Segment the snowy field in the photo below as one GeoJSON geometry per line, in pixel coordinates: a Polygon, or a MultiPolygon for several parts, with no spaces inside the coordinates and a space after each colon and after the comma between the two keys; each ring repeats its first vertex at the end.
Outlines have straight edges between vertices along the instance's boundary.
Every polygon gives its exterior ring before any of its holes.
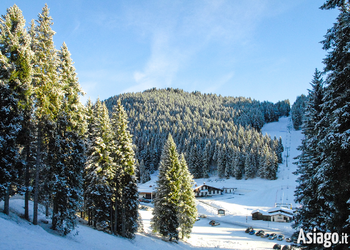
{"type": "MultiPolygon", "coordinates": [[[[145,233],[139,233],[134,240],[129,240],[102,233],[80,224],[76,232],[65,237],[60,237],[53,231],[49,229],[50,225],[42,222],[37,227],[20,218],[20,215],[24,213],[24,201],[20,199],[10,199],[11,212],[10,217],[0,213],[0,249],[113,249],[163,249],[270,249],[278,241],[265,239],[244,233],[247,226],[252,226],[256,229],[263,229],[267,232],[283,233],[289,238],[293,231],[290,223],[259,221],[251,219],[251,212],[256,209],[266,210],[273,207],[275,203],[291,203],[294,208],[298,205],[294,203],[295,177],[292,173],[296,168],[293,158],[299,154],[296,148],[301,144],[302,133],[293,129],[289,118],[283,117],[277,122],[266,124],[261,131],[271,136],[282,137],[284,149],[283,156],[284,161],[279,166],[278,179],[273,181],[256,178],[251,180],[219,179],[215,177],[195,180],[198,186],[204,183],[217,187],[233,187],[237,189],[235,194],[226,194],[212,197],[198,198],[197,202],[198,214],[207,214],[207,217],[196,222],[190,239],[178,244],[165,242],[151,233],[150,222],[152,215],[151,211],[140,210],[144,225],[145,233]],[[219,221],[221,225],[213,227],[208,224],[211,219],[219,221]],[[226,212],[225,216],[217,215],[217,208],[223,208],[226,212]]],[[[155,184],[156,176],[152,176],[152,180],[140,187],[142,188],[155,184]]],[[[0,210],[3,210],[3,202],[0,202],[0,210]]],[[[45,222],[45,218],[41,213],[41,219],[45,222]]],[[[288,244],[284,241],[279,244],[288,244]]]]}

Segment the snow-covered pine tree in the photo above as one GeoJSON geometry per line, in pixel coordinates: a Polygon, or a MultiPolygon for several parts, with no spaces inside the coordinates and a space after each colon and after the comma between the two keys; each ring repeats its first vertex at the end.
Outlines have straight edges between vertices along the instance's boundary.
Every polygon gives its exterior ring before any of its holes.
{"type": "Polygon", "coordinates": [[[226,159],[226,148],[225,143],[224,146],[223,144],[219,150],[217,158],[217,171],[219,178],[223,178],[225,177],[226,159]]]}
{"type": "Polygon", "coordinates": [[[324,221],[327,215],[322,207],[324,202],[317,193],[318,193],[318,187],[322,184],[320,178],[315,178],[317,172],[320,164],[321,156],[319,145],[320,133],[320,128],[318,124],[322,118],[321,113],[324,94],[323,80],[321,72],[316,69],[311,84],[312,88],[309,92],[308,99],[305,110],[305,117],[302,129],[304,136],[302,143],[298,148],[302,153],[296,158],[298,167],[295,173],[299,175],[297,180],[298,184],[295,193],[295,201],[301,204],[301,208],[297,210],[294,226],[296,228],[302,228],[306,231],[312,231],[315,226],[319,230],[326,230],[324,221]]]}
{"type": "Polygon", "coordinates": [[[265,145],[259,153],[260,157],[259,156],[259,161],[258,176],[261,178],[267,178],[267,173],[268,163],[269,153],[270,155],[269,149],[267,145],[265,145]]]}
{"type": "Polygon", "coordinates": [[[227,152],[226,155],[225,173],[225,177],[228,178],[229,178],[234,175],[233,171],[234,167],[234,150],[232,145],[230,145],[229,147],[228,145],[226,152],[227,152]]]}
{"type": "Polygon", "coordinates": [[[242,153],[238,147],[237,147],[235,151],[234,152],[234,175],[237,180],[238,180],[242,179],[243,175],[244,165],[243,156],[242,158],[242,153]]]}
{"type": "Polygon", "coordinates": [[[209,178],[210,165],[211,161],[211,152],[210,154],[211,149],[211,145],[210,141],[208,141],[205,147],[203,155],[203,178],[209,178]]]}
{"type": "Polygon", "coordinates": [[[254,178],[255,176],[255,166],[254,168],[252,157],[253,157],[253,153],[252,152],[249,154],[247,154],[244,165],[245,177],[245,179],[254,178]]]}
{"type": "MultiPolygon", "coordinates": [[[[323,43],[323,48],[329,52],[324,60],[326,76],[325,80],[326,84],[321,114],[323,119],[318,123],[325,123],[320,132],[322,137],[319,143],[321,158],[321,163],[315,178],[318,178],[323,182],[318,188],[318,195],[320,199],[324,199],[323,209],[326,214],[325,229],[340,234],[345,233],[350,234],[350,220],[349,216],[350,206],[350,187],[349,183],[350,173],[350,156],[349,152],[350,148],[350,83],[349,79],[350,71],[349,51],[350,31],[350,5],[349,1],[331,1],[327,0],[323,8],[328,9],[338,6],[340,12],[332,28],[328,30],[323,43]]],[[[333,248],[339,247],[335,245],[333,248]]]]}
{"type": "MultiPolygon", "coordinates": [[[[25,28],[25,21],[21,11],[16,4],[7,9],[7,13],[0,20],[0,58],[2,66],[0,70],[1,92],[1,100],[2,126],[1,135],[3,143],[1,151],[4,157],[1,161],[6,160],[1,165],[4,171],[3,178],[9,177],[8,174],[12,175],[12,180],[0,189],[6,188],[6,195],[4,212],[8,214],[9,204],[9,192],[11,188],[11,183],[17,185],[17,190],[21,190],[21,186],[25,186],[24,190],[28,189],[29,181],[23,182],[17,175],[19,171],[23,171],[24,166],[19,163],[18,154],[13,151],[16,144],[20,144],[26,148],[23,151],[27,152],[29,144],[28,129],[30,122],[24,119],[31,116],[32,105],[30,101],[32,92],[31,83],[32,66],[31,61],[33,54],[30,48],[30,38],[25,28]],[[8,156],[13,159],[5,160],[8,156]],[[8,117],[3,117],[7,113],[8,117]],[[11,170],[8,168],[11,164],[11,170]]],[[[0,199],[4,198],[1,194],[3,190],[0,190],[0,199]]],[[[27,169],[30,164],[25,164],[27,169]]],[[[29,178],[27,173],[26,180],[29,178]]],[[[27,157],[26,163],[29,162],[27,157]]],[[[28,217],[26,212],[26,218],[28,217]]]]}
{"type": "Polygon", "coordinates": [[[111,121],[113,133],[113,143],[115,146],[115,150],[112,155],[115,164],[116,164],[113,183],[115,199],[114,210],[115,210],[114,227],[114,233],[129,238],[133,238],[138,228],[138,199],[137,182],[135,170],[135,154],[133,150],[132,139],[131,135],[128,129],[128,123],[125,111],[120,101],[117,101],[117,105],[115,106],[111,121]]]}
{"type": "MultiPolygon", "coordinates": [[[[93,144],[95,140],[94,131],[94,106],[90,98],[89,98],[86,104],[84,109],[85,113],[86,125],[87,125],[84,137],[86,148],[86,155],[87,157],[93,154],[94,150],[93,144]]],[[[84,206],[83,211],[87,214],[84,214],[88,216],[88,224],[91,225],[92,221],[91,215],[91,211],[87,208],[87,204],[91,204],[90,194],[86,192],[89,182],[88,175],[89,177],[89,172],[85,166],[83,174],[84,183],[83,187],[84,193],[84,206]]]]}
{"type": "Polygon", "coordinates": [[[170,241],[177,240],[179,236],[178,227],[179,227],[178,214],[177,215],[179,200],[181,183],[180,176],[180,168],[179,157],[177,152],[175,143],[170,133],[164,146],[159,167],[159,174],[157,183],[156,194],[154,201],[153,217],[151,223],[153,231],[158,232],[164,237],[168,237],[170,241]]]}
{"type": "Polygon", "coordinates": [[[200,155],[200,150],[197,146],[197,144],[194,144],[191,149],[189,157],[190,159],[189,161],[191,165],[190,166],[190,170],[194,178],[201,178],[203,175],[203,161],[201,153],[200,155]]]}
{"type": "Polygon", "coordinates": [[[296,100],[293,104],[291,114],[293,125],[294,129],[299,130],[301,127],[302,123],[304,119],[304,111],[307,99],[307,97],[306,96],[302,94],[301,96],[298,96],[296,100]]]}
{"type": "Polygon", "coordinates": [[[269,149],[265,164],[266,164],[266,169],[265,178],[270,180],[274,180],[277,179],[278,161],[277,155],[276,154],[273,150],[269,149]]]}
{"type": "Polygon", "coordinates": [[[195,197],[192,187],[193,185],[193,179],[191,173],[189,172],[185,158],[181,153],[179,163],[180,161],[180,169],[181,189],[179,199],[179,203],[177,212],[178,214],[178,218],[180,230],[179,234],[181,239],[186,237],[188,238],[192,230],[194,224],[196,220],[197,212],[195,197]]]}
{"type": "Polygon", "coordinates": [[[74,63],[71,58],[71,55],[66,44],[64,42],[61,48],[59,52],[58,50],[59,64],[58,66],[60,78],[60,84],[63,91],[63,96],[66,103],[66,112],[70,117],[71,124],[71,128],[73,131],[77,131],[81,134],[84,134],[86,127],[86,121],[85,116],[84,107],[80,101],[80,97],[84,94],[80,86],[75,70],[74,63]]]}
{"type": "Polygon", "coordinates": [[[83,171],[86,160],[85,157],[85,144],[79,132],[71,129],[74,125],[70,120],[74,120],[65,112],[66,108],[64,102],[55,127],[52,151],[50,154],[54,159],[55,164],[52,169],[54,178],[50,184],[52,195],[53,205],[52,224],[52,228],[65,235],[74,229],[76,225],[76,212],[82,207],[83,195],[83,171]]]}
{"type": "MultiPolygon", "coordinates": [[[[6,82],[0,79],[0,200],[5,200],[4,209],[4,214],[9,214],[9,200],[11,185],[17,177],[18,172],[15,166],[19,163],[19,154],[17,146],[17,138],[18,132],[21,128],[22,117],[18,115],[18,101],[15,97],[16,95],[6,82]]],[[[2,55],[0,53],[0,62],[3,63],[2,55]]]]}
{"type": "MultiPolygon", "coordinates": [[[[38,214],[39,192],[45,190],[40,190],[40,180],[50,180],[52,176],[43,176],[39,178],[42,169],[43,153],[48,152],[48,147],[43,143],[49,140],[47,137],[52,135],[53,124],[57,118],[62,99],[62,89],[59,83],[57,51],[54,46],[53,37],[55,33],[51,28],[52,24],[53,24],[52,19],[49,15],[49,9],[46,4],[38,16],[37,25],[32,21],[29,33],[31,37],[31,47],[34,53],[34,58],[33,62],[34,68],[32,82],[34,89],[34,93],[35,99],[34,104],[34,116],[36,120],[36,129],[37,141],[35,157],[36,157],[35,170],[34,203],[34,210],[33,223],[37,225],[38,214]]],[[[46,171],[47,175],[51,173],[49,164],[46,164],[47,168],[46,171]]],[[[49,195],[46,191],[45,196],[49,195]]]]}
{"type": "Polygon", "coordinates": [[[111,184],[114,180],[115,172],[115,166],[114,159],[110,154],[115,151],[113,140],[113,132],[111,128],[109,116],[108,112],[104,104],[98,99],[94,107],[92,123],[90,126],[91,131],[89,136],[91,140],[88,144],[88,152],[85,170],[85,206],[88,213],[95,226],[100,230],[107,231],[111,230],[112,195],[112,191],[111,184]]]}
{"type": "Polygon", "coordinates": [[[139,169],[140,167],[140,183],[144,183],[150,180],[151,178],[150,179],[150,174],[149,170],[146,169],[144,163],[142,159],[141,161],[139,169]]]}
{"type": "Polygon", "coordinates": [[[276,152],[278,159],[278,163],[282,163],[283,161],[282,154],[284,150],[283,143],[282,144],[282,139],[283,138],[279,137],[278,142],[278,144],[276,152]]]}

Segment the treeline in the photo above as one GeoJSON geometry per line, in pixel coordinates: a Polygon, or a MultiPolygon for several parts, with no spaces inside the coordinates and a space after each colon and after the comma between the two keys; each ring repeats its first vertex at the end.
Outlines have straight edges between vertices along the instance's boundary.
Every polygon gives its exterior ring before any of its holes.
{"type": "Polygon", "coordinates": [[[261,134],[260,130],[265,123],[276,121],[282,116],[288,116],[290,111],[290,104],[288,100],[282,101],[275,104],[268,102],[260,102],[247,98],[222,97],[215,94],[202,94],[198,91],[189,93],[179,89],[158,89],[154,88],[140,93],[128,93],[112,97],[105,101],[107,107],[111,112],[111,107],[120,99],[128,115],[131,129],[136,147],[136,157],[140,165],[139,177],[142,183],[149,180],[149,173],[157,170],[160,160],[160,154],[168,134],[172,134],[179,152],[184,154],[190,170],[195,178],[208,177],[210,172],[216,172],[220,177],[253,178],[257,176],[269,179],[275,179],[278,163],[283,161],[281,154],[283,148],[281,139],[273,138],[261,134]]]}
{"type": "Polygon", "coordinates": [[[53,42],[55,32],[51,29],[52,21],[46,4],[36,22],[32,21],[29,28],[25,29],[25,21],[20,9],[15,5],[7,10],[0,20],[0,196],[0,200],[5,200],[4,213],[9,214],[9,197],[17,193],[25,194],[25,219],[29,220],[29,198],[34,195],[33,223],[38,225],[38,203],[46,205],[46,216],[52,207],[52,228],[63,234],[67,234],[76,227],[76,215],[78,211],[86,213],[90,223],[99,229],[131,239],[139,226],[136,177],[135,172],[135,159],[131,136],[128,130],[126,113],[120,103],[116,103],[111,119],[105,106],[99,100],[93,105],[90,101],[85,108],[78,99],[82,93],[68,48],[64,43],[60,50],[56,49],[53,42]]]}
{"type": "MultiPolygon", "coordinates": [[[[323,61],[325,65],[324,73],[316,70],[314,75],[306,102],[302,130],[304,137],[299,148],[301,152],[297,159],[298,168],[296,172],[298,185],[295,192],[295,201],[301,205],[296,214],[294,226],[297,230],[303,229],[305,233],[314,232],[318,235],[324,235],[328,233],[334,235],[350,235],[350,229],[350,187],[349,183],[350,175],[350,157],[349,153],[350,147],[350,83],[349,79],[350,71],[349,51],[350,31],[350,16],[349,1],[327,0],[321,9],[338,9],[339,14],[332,28],[328,29],[322,44],[327,53],[323,61]],[[323,80],[322,75],[327,76],[323,80]]],[[[328,247],[332,249],[348,249],[349,245],[339,241],[333,241],[328,247]]],[[[302,242],[309,249],[324,249],[326,245],[316,242],[309,244],[302,242]]]]}

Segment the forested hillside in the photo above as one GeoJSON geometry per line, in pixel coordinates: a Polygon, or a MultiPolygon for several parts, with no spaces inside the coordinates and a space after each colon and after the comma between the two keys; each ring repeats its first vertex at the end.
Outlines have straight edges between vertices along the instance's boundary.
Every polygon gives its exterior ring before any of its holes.
{"type": "Polygon", "coordinates": [[[171,133],[177,146],[179,153],[184,153],[191,172],[195,178],[207,177],[209,173],[217,171],[218,177],[234,177],[238,179],[259,177],[269,179],[275,179],[278,164],[281,160],[281,153],[283,149],[281,139],[273,139],[259,132],[264,123],[277,121],[279,117],[289,115],[290,109],[289,100],[281,101],[275,104],[268,102],[260,102],[249,98],[237,97],[224,97],[213,94],[203,94],[197,91],[191,93],[178,89],[158,89],[154,88],[143,92],[122,94],[105,100],[105,104],[111,113],[113,107],[120,98],[129,118],[129,126],[133,137],[133,141],[136,146],[136,156],[140,165],[140,179],[142,183],[149,179],[149,173],[157,169],[160,159],[161,150],[169,133],[171,133]]]}

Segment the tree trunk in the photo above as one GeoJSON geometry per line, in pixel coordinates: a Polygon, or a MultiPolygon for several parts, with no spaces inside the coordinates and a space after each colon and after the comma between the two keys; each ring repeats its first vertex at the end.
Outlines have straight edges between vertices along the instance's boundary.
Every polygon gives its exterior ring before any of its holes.
{"type": "Polygon", "coordinates": [[[30,151],[29,140],[27,141],[28,145],[26,147],[26,161],[25,178],[25,185],[26,189],[25,196],[25,211],[24,218],[29,221],[29,201],[30,197],[29,186],[29,181],[30,177],[29,168],[30,162],[29,164],[30,151]]]}
{"type": "Polygon", "coordinates": [[[39,175],[41,160],[41,128],[40,123],[38,127],[37,144],[37,150],[36,161],[35,180],[34,201],[34,207],[33,224],[36,225],[38,224],[38,208],[39,190],[39,175]]]}
{"type": "Polygon", "coordinates": [[[45,214],[47,218],[49,215],[49,201],[46,201],[45,204],[45,210],[46,214],[45,214]]]}
{"type": "Polygon", "coordinates": [[[10,183],[7,187],[6,194],[5,193],[4,208],[4,213],[7,215],[9,215],[9,204],[10,194],[11,186],[10,183]]]}
{"type": "Polygon", "coordinates": [[[58,209],[57,202],[56,198],[54,198],[53,202],[53,206],[52,221],[52,229],[55,230],[56,230],[57,222],[56,214],[58,213],[58,209]]]}
{"type": "Polygon", "coordinates": [[[126,227],[125,225],[126,221],[126,217],[125,204],[124,195],[122,195],[122,218],[121,223],[122,221],[122,236],[125,237],[126,235],[126,227]]]}
{"type": "MultiPolygon", "coordinates": [[[[113,233],[113,228],[114,230],[113,223],[113,207],[111,204],[110,215],[110,228],[112,235],[113,233]]],[[[112,200],[111,203],[112,205],[112,200]]]]}
{"type": "Polygon", "coordinates": [[[118,223],[117,218],[118,220],[118,196],[119,198],[118,193],[118,188],[116,188],[115,204],[114,217],[114,234],[117,235],[118,235],[118,231],[117,227],[118,223]]]}

